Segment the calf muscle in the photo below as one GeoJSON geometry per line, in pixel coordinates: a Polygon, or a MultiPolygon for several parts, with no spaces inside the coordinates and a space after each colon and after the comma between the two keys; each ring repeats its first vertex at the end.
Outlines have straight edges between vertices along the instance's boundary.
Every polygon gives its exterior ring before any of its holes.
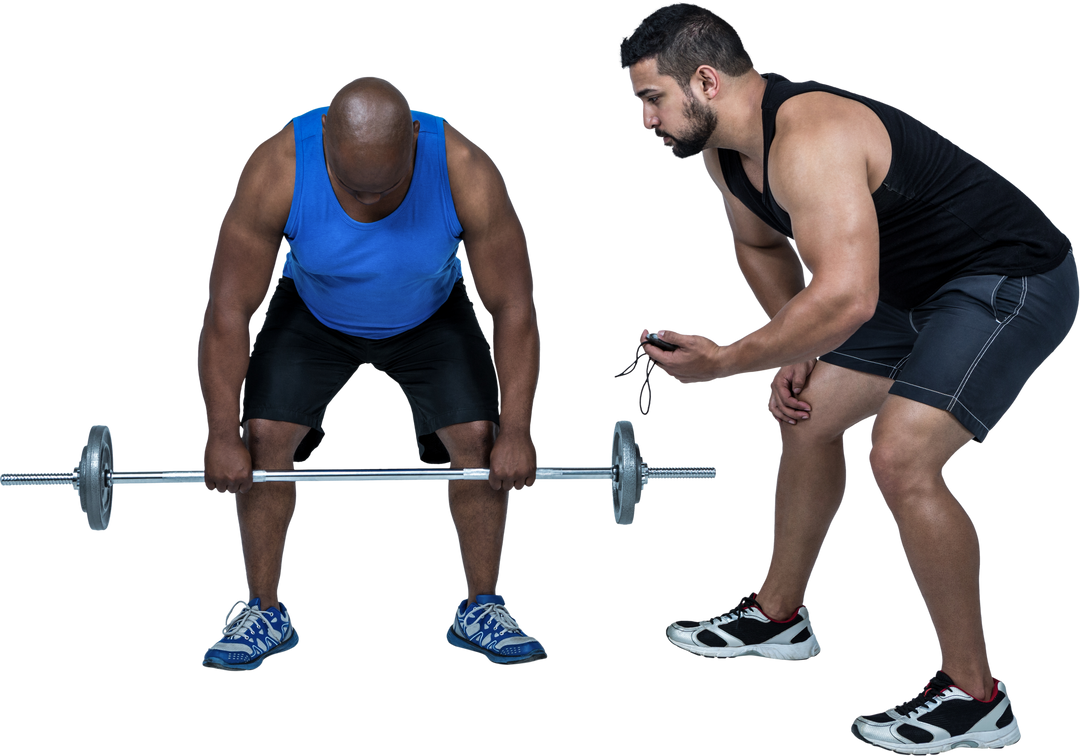
{"type": "Polygon", "coordinates": [[[783,447],[776,492],[773,553],[768,574],[759,592],[758,601],[770,617],[789,617],[802,603],[812,570],[833,518],[841,503],[846,483],[843,435],[848,428],[875,413],[884,400],[892,381],[819,362],[809,377],[801,395],[813,408],[810,419],[793,425],[781,424],[783,447]]]}

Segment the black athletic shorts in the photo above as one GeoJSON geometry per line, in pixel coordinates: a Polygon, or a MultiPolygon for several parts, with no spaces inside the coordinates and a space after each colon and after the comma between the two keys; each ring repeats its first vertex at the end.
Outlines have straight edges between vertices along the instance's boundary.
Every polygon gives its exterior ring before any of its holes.
{"type": "Polygon", "coordinates": [[[1078,279],[1074,256],[1070,253],[1058,267],[1046,273],[1022,277],[987,275],[960,277],[944,285],[928,300],[912,310],[901,310],[879,301],[875,315],[841,346],[819,359],[838,366],[895,379],[889,393],[949,411],[980,443],[1017,397],[1026,380],[1064,338],[1073,323],[1078,307],[1078,279]]]}
{"type": "Polygon", "coordinates": [[[481,331],[462,279],[457,281],[445,303],[425,322],[398,335],[383,339],[358,338],[330,328],[316,319],[299,296],[292,279],[282,277],[271,300],[264,325],[257,337],[246,377],[243,422],[255,418],[295,423],[312,428],[294,454],[296,461],[304,461],[323,439],[322,422],[326,407],[360,365],[368,363],[391,376],[401,387],[411,406],[421,461],[436,464],[449,462],[449,454],[435,433],[439,428],[464,422],[487,421],[499,424],[498,385],[489,346],[481,331]]]}

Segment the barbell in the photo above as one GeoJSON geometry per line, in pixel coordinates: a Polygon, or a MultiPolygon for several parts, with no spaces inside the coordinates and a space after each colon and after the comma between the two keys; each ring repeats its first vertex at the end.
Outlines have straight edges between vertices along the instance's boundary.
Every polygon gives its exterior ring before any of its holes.
{"type": "MultiPolygon", "coordinates": [[[[0,478],[0,486],[71,484],[79,493],[81,505],[92,530],[105,530],[110,522],[114,486],[121,484],[204,482],[204,471],[121,472],[113,470],[113,453],[111,435],[106,425],[92,426],[78,466],[70,473],[26,474],[3,474],[0,478]]],[[[643,486],[652,478],[715,478],[715,468],[651,468],[643,462],[630,421],[620,421],[615,424],[611,467],[583,468],[537,468],[536,480],[561,480],[606,479],[611,480],[616,523],[632,524],[636,504],[640,501],[643,486]]],[[[253,470],[253,482],[455,480],[488,480],[489,470],[484,468],[430,468],[422,469],[290,470],[253,470]]]]}

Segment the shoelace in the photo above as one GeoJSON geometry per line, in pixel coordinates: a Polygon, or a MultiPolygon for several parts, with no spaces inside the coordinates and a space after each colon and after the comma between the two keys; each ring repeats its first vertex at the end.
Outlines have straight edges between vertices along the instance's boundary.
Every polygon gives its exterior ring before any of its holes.
{"type": "Polygon", "coordinates": [[[952,681],[936,676],[930,680],[922,693],[906,703],[894,708],[902,717],[925,706],[938,697],[943,694],[944,690],[952,685],[952,681]]]}
{"type": "Polygon", "coordinates": [[[713,617],[711,621],[722,621],[728,618],[737,619],[742,617],[743,615],[757,606],[756,601],[750,597],[744,597],[736,608],[717,617],[713,617]]]}
{"type": "Polygon", "coordinates": [[[242,601],[238,601],[230,609],[227,615],[227,624],[222,631],[225,636],[234,637],[246,637],[248,632],[252,631],[256,622],[262,621],[269,625],[270,621],[267,612],[255,608],[242,601]],[[238,605],[244,607],[235,618],[231,620],[229,618],[238,605]]]}
{"type": "Polygon", "coordinates": [[[644,352],[644,343],[641,343],[635,353],[635,360],[623,371],[614,377],[624,377],[634,371],[638,363],[642,357],[647,357],[648,361],[646,369],[646,378],[639,395],[639,409],[643,415],[647,415],[651,406],[651,388],[649,379],[652,371],[656,363],[644,352]],[[648,390],[648,402],[643,408],[642,403],[646,390],[648,390]]]}
{"type": "Polygon", "coordinates": [[[475,617],[473,621],[479,623],[486,617],[490,617],[503,626],[508,631],[514,631],[521,632],[517,623],[507,612],[504,605],[494,604],[488,604],[482,605],[481,610],[475,617]]]}
{"type": "Polygon", "coordinates": [[[221,618],[221,625],[228,625],[232,618],[247,610],[247,602],[242,598],[233,598],[229,608],[225,610],[225,616],[221,618]]]}
{"type": "Polygon", "coordinates": [[[707,617],[701,620],[691,617],[680,617],[677,621],[684,620],[688,622],[701,622],[707,620],[723,620],[729,617],[741,617],[745,613],[754,608],[754,600],[749,596],[743,596],[738,603],[729,609],[715,613],[712,617],[707,617]]]}

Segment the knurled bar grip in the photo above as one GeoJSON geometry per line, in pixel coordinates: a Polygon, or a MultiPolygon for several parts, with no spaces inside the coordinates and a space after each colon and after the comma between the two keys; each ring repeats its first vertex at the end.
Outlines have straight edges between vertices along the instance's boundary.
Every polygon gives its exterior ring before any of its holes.
{"type": "Polygon", "coordinates": [[[78,480],[78,473],[56,473],[54,474],[3,474],[0,478],[0,485],[50,485],[71,484],[77,486],[78,480]]]}

